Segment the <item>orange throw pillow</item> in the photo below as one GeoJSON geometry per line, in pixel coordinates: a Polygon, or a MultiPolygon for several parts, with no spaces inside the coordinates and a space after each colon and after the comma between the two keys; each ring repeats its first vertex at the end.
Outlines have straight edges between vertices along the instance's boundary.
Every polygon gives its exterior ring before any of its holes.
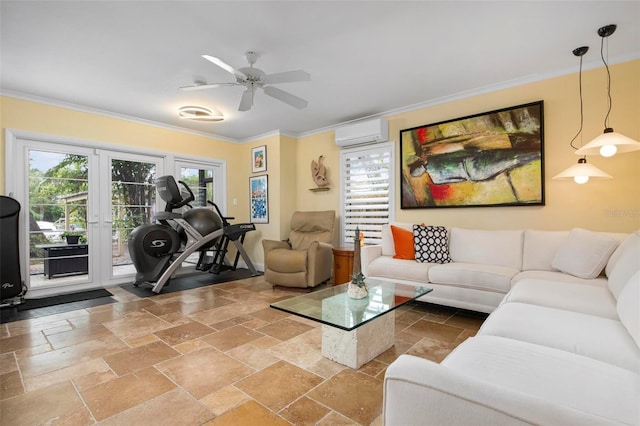
{"type": "Polygon", "coordinates": [[[394,245],[396,254],[392,258],[400,259],[415,260],[415,256],[414,241],[413,232],[409,230],[391,225],[390,227],[393,235],[394,245]]]}

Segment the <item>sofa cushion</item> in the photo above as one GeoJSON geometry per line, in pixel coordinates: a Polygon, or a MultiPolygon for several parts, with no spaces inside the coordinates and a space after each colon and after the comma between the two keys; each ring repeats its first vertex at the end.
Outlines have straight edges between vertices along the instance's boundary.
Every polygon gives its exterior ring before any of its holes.
{"type": "Polygon", "coordinates": [[[621,423],[630,424],[638,424],[638,412],[637,405],[640,392],[640,381],[637,373],[600,361],[557,349],[497,336],[477,336],[466,340],[442,361],[442,365],[473,378],[537,397],[621,423]]]}
{"type": "Polygon", "coordinates": [[[599,277],[592,279],[584,279],[559,271],[531,270],[520,272],[513,277],[512,282],[512,286],[525,279],[532,279],[549,281],[573,283],[587,285],[593,285],[603,287],[607,287],[607,281],[606,277],[599,277]]]}
{"type": "Polygon", "coordinates": [[[639,312],[640,294],[640,270],[632,276],[627,284],[619,294],[617,302],[617,311],[621,322],[640,348],[640,316],[639,312]]]}
{"type": "Polygon", "coordinates": [[[524,230],[523,257],[523,261],[522,270],[541,270],[548,271],[557,270],[551,265],[558,249],[564,242],[570,231],[554,231],[524,230]]]}
{"type": "Polygon", "coordinates": [[[472,230],[452,227],[450,233],[450,250],[452,261],[457,262],[504,266],[520,270],[522,269],[523,231],[519,230],[472,230]]]}
{"type": "Polygon", "coordinates": [[[636,373],[610,364],[557,349],[501,337],[483,335],[468,339],[454,350],[441,364],[469,377],[488,382],[520,393],[527,394],[562,405],[618,422],[628,424],[638,424],[637,400],[640,394],[640,381],[636,373]]]}
{"type": "Polygon", "coordinates": [[[413,233],[409,230],[392,225],[390,226],[393,238],[394,244],[394,249],[395,253],[393,258],[397,259],[414,260],[415,258],[414,244],[413,233]]]}
{"type": "Polygon", "coordinates": [[[494,291],[502,293],[507,293],[511,287],[511,278],[520,271],[513,268],[502,266],[478,264],[457,262],[445,264],[434,264],[428,271],[429,282],[436,283],[494,291]]]}
{"type": "Polygon", "coordinates": [[[449,253],[449,242],[447,229],[443,226],[413,225],[413,239],[415,251],[415,259],[417,262],[438,263],[448,263],[452,261],[449,253]]]}
{"type": "Polygon", "coordinates": [[[542,280],[527,279],[518,282],[504,298],[503,303],[512,302],[519,302],[555,308],[613,319],[618,319],[616,308],[616,300],[606,286],[588,285],[565,282],[557,282],[542,280]]]}
{"type": "Polygon", "coordinates": [[[616,320],[580,313],[542,306],[513,302],[503,304],[494,311],[483,324],[477,335],[494,335],[555,348],[585,356],[612,364],[636,372],[640,372],[640,350],[621,322],[616,320]]]}
{"type": "Polygon", "coordinates": [[[640,269],[640,231],[636,231],[625,239],[611,257],[606,268],[606,272],[608,279],[609,288],[615,297],[619,295],[631,276],[640,269]]]}
{"type": "Polygon", "coordinates": [[[427,284],[428,280],[427,272],[433,264],[415,262],[415,260],[394,259],[390,256],[380,256],[368,264],[367,271],[368,277],[384,278],[394,280],[404,280],[427,284]]]}
{"type": "Polygon", "coordinates": [[[614,237],[605,234],[578,228],[574,228],[569,233],[563,244],[559,247],[552,262],[552,266],[561,271],[586,279],[597,277],[603,270],[607,262],[619,243],[614,237]]]}

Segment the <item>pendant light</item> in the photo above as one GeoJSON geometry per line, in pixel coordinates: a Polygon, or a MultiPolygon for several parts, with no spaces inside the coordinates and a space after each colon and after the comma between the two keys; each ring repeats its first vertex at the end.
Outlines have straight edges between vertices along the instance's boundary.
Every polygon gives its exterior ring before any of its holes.
{"type": "MultiPolygon", "coordinates": [[[[554,176],[553,179],[573,179],[576,183],[581,184],[587,183],[591,179],[608,179],[612,178],[611,176],[594,166],[587,163],[586,156],[584,156],[577,161],[579,162],[560,173],[554,176]]],[[[583,46],[573,50],[572,53],[580,58],[579,79],[580,116],[580,128],[576,134],[570,142],[570,146],[575,150],[577,150],[577,146],[574,146],[574,141],[581,135],[583,126],[583,107],[582,84],[582,57],[588,52],[589,48],[588,46],[583,46]]]]}
{"type": "Polygon", "coordinates": [[[577,155],[590,155],[599,154],[605,157],[613,156],[616,152],[623,153],[640,150],[640,142],[634,140],[628,137],[616,132],[609,126],[608,119],[612,108],[611,87],[611,77],[608,65],[604,55],[604,40],[615,32],[617,26],[613,24],[602,27],[598,29],[598,34],[601,38],[601,57],[606,69],[607,77],[608,110],[604,122],[604,133],[576,151],[577,155]]]}

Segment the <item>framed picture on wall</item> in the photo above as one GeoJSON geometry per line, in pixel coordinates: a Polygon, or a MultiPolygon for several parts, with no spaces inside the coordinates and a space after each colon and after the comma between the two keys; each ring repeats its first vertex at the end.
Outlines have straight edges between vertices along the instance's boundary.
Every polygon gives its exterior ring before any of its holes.
{"type": "Polygon", "coordinates": [[[517,206],[544,205],[543,101],[530,103],[402,130],[400,134],[401,155],[400,159],[401,209],[454,207],[517,206]]]}
{"type": "Polygon", "coordinates": [[[268,192],[268,179],[267,175],[260,175],[262,176],[251,177],[249,178],[250,188],[250,221],[254,223],[269,223],[268,192]]]}
{"type": "Polygon", "coordinates": [[[252,156],[251,154],[252,162],[252,173],[264,172],[268,171],[267,170],[267,157],[266,146],[260,146],[252,149],[252,156]]]}

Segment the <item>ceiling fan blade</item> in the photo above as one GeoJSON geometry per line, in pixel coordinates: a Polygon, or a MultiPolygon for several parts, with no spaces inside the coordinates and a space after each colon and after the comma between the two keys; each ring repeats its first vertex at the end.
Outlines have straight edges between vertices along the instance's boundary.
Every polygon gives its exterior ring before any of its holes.
{"type": "Polygon", "coordinates": [[[293,82],[308,81],[311,79],[310,74],[302,70],[293,70],[295,71],[290,71],[278,73],[270,74],[263,77],[263,82],[266,84],[272,84],[293,82]]]}
{"type": "Polygon", "coordinates": [[[202,55],[203,58],[208,60],[226,71],[234,75],[238,78],[243,80],[247,78],[243,73],[229,65],[220,59],[209,55],[202,55]]]}
{"type": "Polygon", "coordinates": [[[280,89],[273,86],[265,86],[264,89],[265,94],[279,100],[292,106],[296,108],[301,109],[307,107],[308,103],[307,101],[280,89]]]}
{"type": "Polygon", "coordinates": [[[196,84],[189,86],[184,86],[179,88],[184,91],[188,91],[213,88],[225,86],[234,86],[239,84],[237,83],[217,83],[213,84],[196,84]]]}
{"type": "Polygon", "coordinates": [[[243,93],[239,107],[238,111],[246,111],[250,110],[253,104],[253,88],[249,87],[247,87],[247,88],[243,93]]]}

